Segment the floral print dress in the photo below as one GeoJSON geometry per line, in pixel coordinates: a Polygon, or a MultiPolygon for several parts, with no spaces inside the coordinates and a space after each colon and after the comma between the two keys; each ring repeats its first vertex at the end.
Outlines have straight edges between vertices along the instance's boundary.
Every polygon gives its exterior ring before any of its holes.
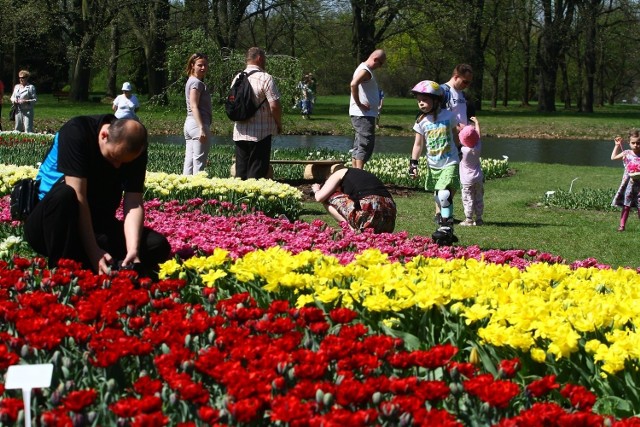
{"type": "Polygon", "coordinates": [[[631,207],[636,207],[640,208],[640,156],[636,155],[632,150],[625,150],[624,152],[623,163],[625,168],[620,186],[613,199],[612,206],[622,207],[626,206],[631,207]]]}

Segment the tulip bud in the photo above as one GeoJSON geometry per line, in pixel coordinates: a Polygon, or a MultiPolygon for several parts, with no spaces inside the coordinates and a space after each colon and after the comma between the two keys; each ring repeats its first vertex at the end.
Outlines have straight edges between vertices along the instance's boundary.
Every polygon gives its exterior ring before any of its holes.
{"type": "Polygon", "coordinates": [[[26,344],[21,347],[20,354],[22,358],[26,358],[29,354],[29,348],[26,344]]]}
{"type": "Polygon", "coordinates": [[[170,349],[168,345],[166,343],[162,343],[161,348],[162,353],[166,355],[166,354],[170,353],[170,349]]]}
{"type": "Polygon", "coordinates": [[[469,362],[474,365],[479,365],[481,362],[479,353],[477,347],[474,346],[471,350],[469,357],[469,362]]]}
{"type": "Polygon", "coordinates": [[[295,367],[291,367],[286,373],[286,376],[289,381],[293,381],[295,378],[295,367]]]}
{"type": "Polygon", "coordinates": [[[382,400],[382,393],[381,393],[378,391],[377,391],[373,393],[372,397],[372,401],[375,406],[379,405],[382,400]]]}
{"type": "Polygon", "coordinates": [[[324,395],[324,392],[320,389],[318,389],[315,396],[317,404],[318,403],[322,403],[324,395]]]}
{"type": "Polygon", "coordinates": [[[325,408],[326,406],[327,408],[332,406],[334,402],[334,398],[333,394],[328,392],[324,394],[322,402],[325,408]]]}
{"type": "Polygon", "coordinates": [[[285,373],[288,367],[288,366],[287,362],[279,362],[277,365],[277,373],[281,375],[285,373]]]}
{"type": "Polygon", "coordinates": [[[399,420],[398,426],[403,427],[412,425],[412,417],[410,413],[406,412],[405,412],[400,415],[399,420]]]}

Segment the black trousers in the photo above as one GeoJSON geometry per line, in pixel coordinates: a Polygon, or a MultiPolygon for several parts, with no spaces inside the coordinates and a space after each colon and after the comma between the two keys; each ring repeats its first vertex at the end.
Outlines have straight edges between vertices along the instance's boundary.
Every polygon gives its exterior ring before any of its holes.
{"type": "MultiPolygon", "coordinates": [[[[54,268],[61,258],[71,259],[82,263],[84,268],[91,269],[92,266],[84,249],[78,227],[79,217],[79,205],[75,191],[72,187],[60,182],[54,186],[36,206],[25,222],[24,227],[25,238],[35,251],[44,256],[48,257],[49,268],[54,268]]],[[[171,249],[167,239],[162,235],[144,226],[142,233],[138,252],[141,263],[140,268],[142,274],[155,278],[155,273],[158,269],[158,264],[164,262],[169,258],[171,249]]],[[[116,260],[122,260],[126,255],[126,242],[124,232],[124,223],[114,218],[103,219],[99,223],[94,219],[94,231],[98,246],[107,252],[116,260]]]]}
{"type": "Polygon", "coordinates": [[[235,141],[236,176],[244,180],[251,178],[259,179],[264,178],[268,175],[272,140],[272,136],[271,135],[259,141],[235,141]]]}

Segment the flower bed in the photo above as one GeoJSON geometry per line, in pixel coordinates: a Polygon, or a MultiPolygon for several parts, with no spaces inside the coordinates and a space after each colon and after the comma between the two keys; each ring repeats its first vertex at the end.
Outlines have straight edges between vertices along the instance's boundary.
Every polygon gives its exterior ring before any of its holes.
{"type": "MultiPolygon", "coordinates": [[[[197,197],[204,199],[215,199],[217,205],[223,204],[228,210],[232,207],[238,212],[246,212],[259,211],[272,216],[284,215],[292,219],[298,218],[302,208],[301,202],[303,193],[289,185],[269,180],[256,180],[252,179],[244,181],[233,178],[208,178],[205,172],[192,176],[188,176],[155,172],[147,172],[145,184],[145,198],[175,201],[185,203],[190,199],[197,197]]],[[[0,164],[0,197],[10,193],[12,186],[20,179],[28,177],[35,178],[38,169],[30,166],[20,166],[0,164]]]]}
{"type": "MultiPolygon", "coordinates": [[[[635,425],[633,419],[611,420],[591,412],[597,397],[583,386],[559,383],[553,374],[524,384],[514,379],[521,363],[516,359],[496,361],[494,374],[482,372],[474,365],[461,359],[459,349],[449,344],[411,350],[399,339],[371,333],[353,310],[341,308],[325,311],[315,307],[292,308],[286,301],[275,300],[260,308],[246,292],[220,299],[217,288],[197,288],[183,280],[166,280],[155,283],[127,271],[101,277],[79,269],[73,262],[63,262],[56,271],[45,270],[43,259],[27,260],[16,258],[13,266],[0,261],[0,373],[15,363],[54,363],[54,384],[33,394],[37,420],[44,425],[176,425],[180,426],[211,425],[261,426],[274,425],[391,425],[452,426],[475,425],[601,425],[606,421],[614,426],[635,425]]],[[[22,402],[15,392],[0,386],[0,421],[4,425],[18,425],[22,402]]]]}

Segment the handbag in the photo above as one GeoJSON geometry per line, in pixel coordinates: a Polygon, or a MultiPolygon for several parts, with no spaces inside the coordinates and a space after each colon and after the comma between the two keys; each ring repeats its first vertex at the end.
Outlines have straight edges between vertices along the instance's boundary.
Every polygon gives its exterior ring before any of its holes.
{"type": "Polygon", "coordinates": [[[38,202],[39,181],[30,178],[26,178],[18,181],[13,187],[10,198],[10,212],[12,220],[17,221],[24,221],[33,210],[38,202]]]}
{"type": "Polygon", "coordinates": [[[12,104],[10,109],[9,112],[9,117],[10,121],[15,121],[15,117],[17,112],[17,106],[16,104],[12,104]]]}

